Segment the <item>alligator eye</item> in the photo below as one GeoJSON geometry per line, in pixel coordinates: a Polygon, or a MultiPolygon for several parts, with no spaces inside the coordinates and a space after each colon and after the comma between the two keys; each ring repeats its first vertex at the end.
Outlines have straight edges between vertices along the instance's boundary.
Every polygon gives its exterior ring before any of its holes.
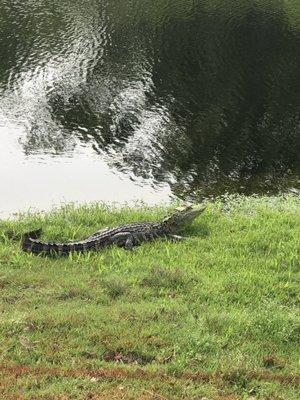
{"type": "Polygon", "coordinates": [[[183,207],[186,209],[190,209],[194,206],[193,205],[192,203],[187,201],[188,202],[183,203],[183,207]]]}
{"type": "Polygon", "coordinates": [[[176,208],[175,210],[179,212],[186,211],[190,210],[192,207],[191,205],[187,204],[184,203],[184,204],[176,208]]]}
{"type": "Polygon", "coordinates": [[[184,211],[188,211],[192,210],[193,206],[190,204],[185,204],[182,206],[177,208],[176,210],[180,212],[184,211]]]}

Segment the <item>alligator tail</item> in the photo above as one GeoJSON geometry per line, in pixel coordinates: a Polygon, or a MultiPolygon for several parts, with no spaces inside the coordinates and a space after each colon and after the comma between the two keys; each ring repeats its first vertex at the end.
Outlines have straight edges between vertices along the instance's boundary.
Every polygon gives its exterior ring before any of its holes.
{"type": "Polygon", "coordinates": [[[24,235],[24,239],[27,238],[37,239],[41,236],[42,232],[42,228],[41,228],[25,233],[24,235]]]}
{"type": "Polygon", "coordinates": [[[35,231],[29,232],[24,235],[22,243],[22,249],[28,253],[48,255],[56,255],[63,256],[68,254],[74,251],[79,252],[83,252],[97,249],[99,241],[97,239],[93,240],[80,242],[58,243],[52,243],[44,242],[37,239],[41,235],[42,231],[41,229],[35,231]]]}
{"type": "Polygon", "coordinates": [[[22,249],[27,252],[32,252],[32,248],[35,240],[39,238],[40,237],[42,233],[42,229],[40,227],[39,229],[25,233],[22,240],[22,249]]]}

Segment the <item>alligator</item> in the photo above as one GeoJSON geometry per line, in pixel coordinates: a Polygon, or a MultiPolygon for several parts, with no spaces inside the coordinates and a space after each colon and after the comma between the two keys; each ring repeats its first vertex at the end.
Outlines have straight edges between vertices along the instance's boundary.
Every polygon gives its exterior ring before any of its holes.
{"type": "Polygon", "coordinates": [[[25,234],[22,241],[22,249],[28,253],[50,255],[58,255],[60,256],[67,255],[72,252],[84,252],[101,249],[111,245],[116,245],[125,249],[130,250],[144,242],[153,240],[157,238],[168,238],[174,240],[184,240],[185,238],[176,234],[184,225],[192,221],[204,211],[206,207],[203,205],[188,205],[177,208],[173,214],[160,222],[139,222],[130,224],[126,224],[113,228],[107,228],[100,230],[83,240],[79,241],[72,241],[64,243],[60,243],[44,242],[38,239],[42,233],[42,228],[25,234]]]}

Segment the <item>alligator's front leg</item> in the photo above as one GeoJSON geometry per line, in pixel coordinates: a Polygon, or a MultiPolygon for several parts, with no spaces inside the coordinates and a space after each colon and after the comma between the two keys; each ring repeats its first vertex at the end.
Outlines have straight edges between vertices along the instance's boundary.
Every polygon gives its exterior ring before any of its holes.
{"type": "Polygon", "coordinates": [[[187,240],[187,238],[182,236],[169,234],[167,237],[172,240],[175,241],[182,241],[187,240]]]}

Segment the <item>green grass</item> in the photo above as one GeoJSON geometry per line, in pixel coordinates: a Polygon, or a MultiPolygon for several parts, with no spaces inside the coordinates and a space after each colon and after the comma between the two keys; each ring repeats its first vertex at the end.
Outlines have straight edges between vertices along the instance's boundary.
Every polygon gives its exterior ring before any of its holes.
{"type": "Polygon", "coordinates": [[[300,331],[299,307],[300,301],[300,199],[295,196],[281,197],[230,197],[208,204],[207,211],[183,232],[190,240],[177,243],[161,240],[145,244],[131,252],[115,247],[96,253],[74,254],[67,258],[48,258],[22,253],[19,246],[22,233],[43,226],[45,239],[62,241],[83,237],[103,227],[143,220],[158,220],[168,212],[162,207],[149,208],[145,207],[114,209],[100,204],[80,207],[68,206],[48,214],[22,215],[17,221],[0,221],[0,398],[7,399],[228,399],[283,399],[298,400],[300,331]]]}

